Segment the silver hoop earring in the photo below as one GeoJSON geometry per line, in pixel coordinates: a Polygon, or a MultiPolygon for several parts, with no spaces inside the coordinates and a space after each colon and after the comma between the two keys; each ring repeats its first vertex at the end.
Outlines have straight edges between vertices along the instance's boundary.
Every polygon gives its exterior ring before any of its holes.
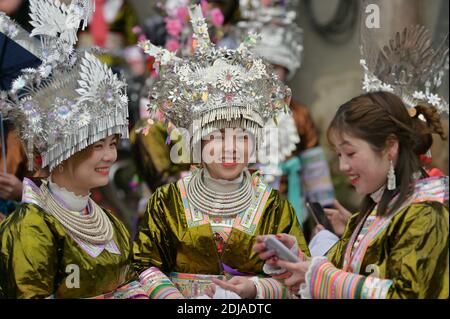
{"type": "Polygon", "coordinates": [[[390,162],[390,165],[387,177],[388,180],[387,187],[388,190],[395,190],[396,188],[396,179],[394,167],[392,159],[390,162]]]}

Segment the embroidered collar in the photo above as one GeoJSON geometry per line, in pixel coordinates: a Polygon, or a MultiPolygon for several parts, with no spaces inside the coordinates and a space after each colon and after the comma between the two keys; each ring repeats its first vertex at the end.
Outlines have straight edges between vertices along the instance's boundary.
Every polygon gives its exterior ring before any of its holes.
{"type": "MultiPolygon", "coordinates": [[[[252,185],[254,189],[254,196],[251,204],[248,209],[238,214],[235,219],[232,227],[251,235],[255,233],[256,229],[265,207],[265,205],[270,195],[272,188],[263,181],[258,172],[252,174],[252,185]]],[[[187,197],[186,188],[192,175],[192,173],[179,180],[177,184],[181,197],[185,211],[185,215],[188,228],[196,227],[202,225],[210,223],[210,219],[207,214],[201,212],[191,205],[187,197]]]]}
{"type": "MultiPolygon", "coordinates": [[[[401,207],[387,216],[377,216],[365,232],[364,236],[358,244],[357,247],[354,247],[355,242],[362,228],[368,221],[361,221],[353,233],[347,246],[344,259],[344,270],[359,273],[367,249],[373,240],[379,236],[388,226],[393,216],[402,210],[407,206],[412,204],[433,201],[443,203],[448,201],[449,191],[448,176],[441,176],[437,177],[431,177],[418,180],[415,183],[413,192],[404,203],[401,207]]],[[[390,205],[396,200],[393,199],[390,204],[390,205]]]]}
{"type": "MultiPolygon", "coordinates": [[[[120,251],[115,242],[114,239],[108,243],[104,245],[96,245],[85,242],[75,236],[71,232],[67,231],[67,234],[88,254],[92,257],[95,258],[105,249],[111,253],[121,255],[120,251]]],[[[24,178],[23,183],[22,203],[27,203],[36,205],[46,211],[46,207],[42,200],[42,196],[40,188],[31,180],[27,178],[24,178]]]]}
{"type": "Polygon", "coordinates": [[[430,177],[421,179],[416,181],[413,193],[411,197],[413,203],[419,203],[429,201],[435,201],[443,203],[449,200],[449,176],[438,176],[436,177],[430,177]]]}

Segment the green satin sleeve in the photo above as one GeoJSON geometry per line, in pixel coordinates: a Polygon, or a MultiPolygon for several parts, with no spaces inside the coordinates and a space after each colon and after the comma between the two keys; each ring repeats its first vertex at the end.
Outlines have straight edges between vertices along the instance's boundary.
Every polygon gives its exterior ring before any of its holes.
{"type": "Polygon", "coordinates": [[[222,274],[221,262],[232,268],[245,273],[262,273],[263,262],[252,248],[258,235],[286,233],[296,237],[300,248],[308,256],[309,251],[301,229],[292,206],[285,200],[281,199],[278,192],[273,189],[267,201],[260,219],[254,226],[252,235],[238,229],[233,229],[222,253],[218,254],[209,223],[198,226],[190,227],[187,222],[180,193],[176,183],[172,183],[157,189],[150,199],[143,219],[140,224],[133,246],[133,264],[136,272],[140,273],[152,266],[160,268],[163,272],[167,273],[175,271],[187,273],[222,274]]]}
{"type": "MultiPolygon", "coordinates": [[[[386,230],[371,243],[365,254],[359,275],[369,276],[375,269],[375,275],[382,279],[391,280],[392,284],[387,294],[386,298],[449,298],[449,219],[448,204],[443,204],[436,202],[425,202],[408,206],[394,216],[386,230]]],[[[353,215],[341,240],[333,246],[327,254],[327,259],[342,270],[346,247],[350,240],[352,233],[356,228],[357,215],[353,215]]]]}
{"type": "Polygon", "coordinates": [[[388,236],[392,238],[391,242],[392,246],[387,260],[380,265],[381,271],[385,273],[384,278],[394,281],[388,293],[388,298],[449,298],[449,230],[448,207],[438,203],[428,203],[424,204],[414,205],[401,223],[397,220],[395,227],[391,227],[388,236]]]}
{"type": "Polygon", "coordinates": [[[114,231],[114,251],[110,251],[105,247],[95,257],[73,240],[62,225],[52,216],[36,205],[32,204],[22,204],[19,209],[9,216],[0,226],[0,285],[4,295],[8,298],[45,298],[51,296],[57,298],[86,298],[108,293],[135,278],[131,265],[131,247],[129,234],[125,226],[109,212],[105,211],[112,223],[114,231]],[[72,285],[76,280],[78,284],[72,285]]]}
{"type": "Polygon", "coordinates": [[[278,229],[277,233],[285,233],[294,236],[297,240],[298,245],[301,251],[308,256],[310,256],[310,252],[300,225],[297,218],[293,206],[285,199],[281,200],[280,209],[281,216],[278,220],[278,229]]]}
{"type": "MultiPolygon", "coordinates": [[[[144,217],[139,226],[138,232],[133,244],[133,265],[135,270],[138,274],[152,266],[160,268],[164,272],[173,270],[175,265],[176,255],[175,245],[172,239],[172,230],[168,224],[166,212],[170,209],[166,205],[171,193],[177,192],[174,184],[169,184],[157,189],[150,197],[144,217]]],[[[175,202],[178,200],[174,198],[175,202]]]]}
{"type": "Polygon", "coordinates": [[[13,214],[1,224],[0,233],[0,285],[5,294],[19,298],[45,298],[50,296],[53,292],[53,287],[57,266],[57,246],[53,234],[43,218],[41,217],[38,209],[26,205],[21,207],[19,211],[13,214]]]}

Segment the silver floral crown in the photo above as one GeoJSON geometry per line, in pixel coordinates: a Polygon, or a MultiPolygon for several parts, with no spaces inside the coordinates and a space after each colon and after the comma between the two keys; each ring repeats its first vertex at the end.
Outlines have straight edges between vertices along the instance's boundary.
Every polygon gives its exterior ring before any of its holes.
{"type": "Polygon", "coordinates": [[[160,65],[160,79],[154,86],[150,94],[150,112],[160,119],[159,115],[176,127],[188,129],[196,142],[204,134],[208,134],[215,129],[220,129],[228,127],[239,127],[249,130],[256,135],[260,134],[258,129],[263,127],[268,119],[273,117],[278,111],[288,108],[285,101],[290,94],[289,88],[279,81],[270,66],[261,59],[256,57],[250,50],[257,42],[257,36],[249,34],[244,42],[235,50],[223,48],[216,48],[210,40],[206,24],[200,6],[192,6],[189,11],[194,32],[193,38],[195,43],[194,54],[183,59],[168,51],[153,45],[148,41],[139,43],[147,54],[155,57],[156,63],[160,65]]]}
{"type": "Polygon", "coordinates": [[[363,89],[367,92],[382,91],[391,92],[401,97],[407,108],[415,107],[419,102],[424,102],[435,107],[441,113],[449,113],[449,104],[435,92],[442,83],[442,78],[448,68],[449,60],[448,33],[440,46],[434,50],[432,44],[430,32],[424,26],[413,26],[404,29],[402,33],[398,32],[383,48],[377,46],[363,27],[362,31],[361,44],[362,58],[360,62],[364,69],[363,89]]]}
{"type": "Polygon", "coordinates": [[[292,78],[301,65],[303,46],[303,30],[295,23],[298,0],[293,0],[287,1],[273,0],[264,5],[261,0],[240,0],[240,9],[244,20],[237,24],[236,32],[258,32],[261,36],[261,40],[254,50],[260,56],[264,58],[271,63],[285,67],[288,71],[288,79],[292,78]]]}
{"type": "MultiPolygon", "coordinates": [[[[128,137],[128,101],[125,91],[126,83],[118,78],[109,67],[99,61],[93,51],[78,52],[73,49],[77,40],[76,33],[82,20],[85,26],[93,10],[93,0],[72,1],[69,6],[56,0],[30,0],[31,24],[34,28],[28,39],[31,42],[36,40],[30,36],[37,35],[41,37],[39,58],[44,62],[37,68],[22,69],[22,75],[15,79],[9,92],[1,92],[1,109],[19,130],[21,138],[25,141],[31,171],[34,161],[34,150],[42,156],[42,167],[49,167],[50,171],[69,157],[101,139],[112,134],[120,134],[124,137],[128,137]]],[[[5,16],[0,16],[0,25],[5,25],[9,31],[18,27],[5,16]]],[[[20,35],[16,32],[7,34],[14,40],[20,35]]]]}

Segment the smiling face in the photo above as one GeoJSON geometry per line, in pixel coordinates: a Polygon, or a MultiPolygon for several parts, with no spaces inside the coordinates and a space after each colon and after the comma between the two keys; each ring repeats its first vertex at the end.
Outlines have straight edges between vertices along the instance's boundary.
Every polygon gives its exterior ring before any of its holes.
{"type": "Polygon", "coordinates": [[[247,166],[254,152],[255,143],[252,135],[244,130],[231,128],[218,131],[218,130],[211,133],[202,140],[202,162],[212,177],[217,179],[232,180],[237,178],[247,166]]]}
{"type": "Polygon", "coordinates": [[[52,171],[52,181],[59,185],[78,195],[87,195],[92,188],[104,186],[108,184],[109,178],[109,170],[112,165],[117,159],[117,150],[116,148],[118,139],[116,135],[111,135],[95,143],[84,150],[82,154],[76,154],[64,162],[62,171],[58,167],[52,171]]]}
{"type": "Polygon", "coordinates": [[[394,142],[390,142],[389,146],[380,152],[376,152],[371,145],[364,140],[346,134],[333,131],[330,135],[330,139],[334,146],[339,158],[339,169],[346,175],[358,194],[363,195],[368,195],[378,190],[386,183],[388,171],[390,166],[390,159],[392,159],[395,166],[395,160],[397,156],[398,143],[394,142]]]}

